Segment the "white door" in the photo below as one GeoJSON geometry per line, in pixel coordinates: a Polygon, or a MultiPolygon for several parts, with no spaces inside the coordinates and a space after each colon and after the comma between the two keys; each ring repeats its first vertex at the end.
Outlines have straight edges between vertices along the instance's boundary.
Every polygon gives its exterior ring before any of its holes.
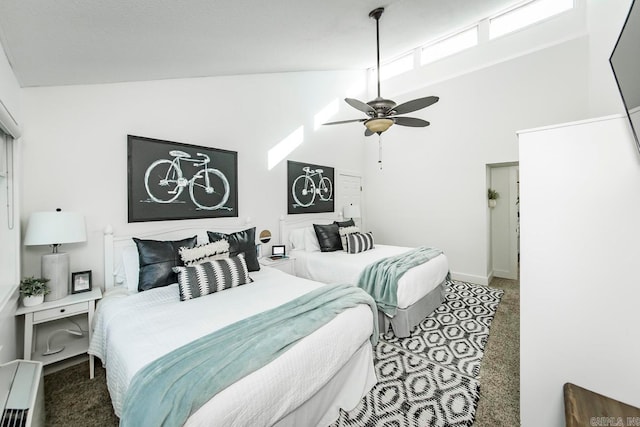
{"type": "MultiPolygon", "coordinates": [[[[339,185],[337,194],[335,210],[338,212],[343,212],[344,207],[352,204],[360,207],[361,218],[363,216],[361,200],[362,188],[361,177],[355,175],[343,173],[339,173],[338,177],[339,185]]],[[[356,224],[362,224],[361,220],[355,219],[356,224]]]]}

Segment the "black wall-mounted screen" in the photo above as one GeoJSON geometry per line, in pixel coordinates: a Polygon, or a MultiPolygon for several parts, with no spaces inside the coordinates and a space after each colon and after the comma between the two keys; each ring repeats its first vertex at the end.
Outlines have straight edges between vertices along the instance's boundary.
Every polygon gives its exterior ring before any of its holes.
{"type": "Polygon", "coordinates": [[[610,58],[610,63],[620,91],[633,132],[638,150],[640,153],[640,139],[639,135],[640,129],[640,6],[636,0],[634,0],[632,4],[626,20],[610,58]]]}

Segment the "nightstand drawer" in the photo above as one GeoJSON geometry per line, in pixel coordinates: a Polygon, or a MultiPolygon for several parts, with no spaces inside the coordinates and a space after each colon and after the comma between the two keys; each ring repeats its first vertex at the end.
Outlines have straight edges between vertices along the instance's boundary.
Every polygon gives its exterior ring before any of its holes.
{"type": "Polygon", "coordinates": [[[61,317],[66,317],[72,314],[78,313],[87,312],[89,308],[89,302],[83,302],[50,309],[39,311],[33,313],[33,320],[35,324],[41,322],[55,319],[61,317]]]}

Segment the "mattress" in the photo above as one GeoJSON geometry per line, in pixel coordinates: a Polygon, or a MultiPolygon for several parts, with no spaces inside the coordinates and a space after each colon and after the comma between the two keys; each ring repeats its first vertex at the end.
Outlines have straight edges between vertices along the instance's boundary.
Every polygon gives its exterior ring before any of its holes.
{"type": "MultiPolygon", "coordinates": [[[[343,251],[328,252],[293,250],[290,255],[296,258],[295,267],[297,276],[324,283],[341,283],[356,284],[361,273],[366,266],[380,259],[401,254],[410,250],[412,248],[376,244],[374,249],[354,254],[350,254],[343,251]]],[[[449,270],[448,261],[446,255],[442,254],[425,263],[417,266],[405,273],[398,282],[397,299],[399,309],[407,308],[419,300],[441,284],[446,277],[449,270]]]]}
{"type": "MultiPolygon", "coordinates": [[[[100,358],[107,370],[107,383],[116,415],[120,415],[129,383],[138,370],[155,359],[191,341],[239,320],[280,305],[322,285],[318,283],[286,274],[278,270],[266,267],[258,272],[252,272],[253,283],[183,302],[179,301],[177,284],[133,294],[122,291],[108,293],[99,304],[94,320],[94,332],[88,352],[100,358]]],[[[286,417],[311,398],[363,349],[370,354],[371,348],[369,340],[373,330],[373,316],[368,306],[362,305],[344,311],[319,329],[297,343],[280,357],[220,392],[191,416],[186,425],[198,425],[215,420],[217,425],[272,425],[286,417]],[[349,334],[342,333],[348,328],[349,334]]],[[[354,406],[371,386],[372,360],[368,357],[359,357],[359,369],[369,377],[365,382],[369,385],[364,388],[362,380],[345,384],[339,392],[350,396],[354,406]]]]}

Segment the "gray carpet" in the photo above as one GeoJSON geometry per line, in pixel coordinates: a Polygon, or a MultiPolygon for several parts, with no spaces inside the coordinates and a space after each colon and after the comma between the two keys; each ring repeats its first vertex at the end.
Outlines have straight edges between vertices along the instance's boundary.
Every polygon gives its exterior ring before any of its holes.
{"type": "Polygon", "coordinates": [[[519,389],[520,379],[519,375],[520,367],[520,290],[518,281],[503,279],[495,279],[491,282],[490,287],[504,290],[504,294],[498,307],[491,326],[491,330],[481,366],[479,379],[481,383],[479,404],[477,408],[475,426],[479,427],[500,426],[520,426],[520,398],[519,389]]]}
{"type": "MultiPolygon", "coordinates": [[[[487,341],[480,369],[480,397],[476,413],[474,426],[480,427],[499,426],[520,426],[519,410],[519,281],[496,279],[491,283],[491,287],[505,291],[491,324],[491,332],[487,341]]],[[[93,381],[88,378],[88,363],[82,363],[45,376],[45,387],[46,425],[51,427],[118,426],[118,420],[113,411],[106,386],[104,370],[98,361],[96,365],[96,377],[93,381]]]]}

